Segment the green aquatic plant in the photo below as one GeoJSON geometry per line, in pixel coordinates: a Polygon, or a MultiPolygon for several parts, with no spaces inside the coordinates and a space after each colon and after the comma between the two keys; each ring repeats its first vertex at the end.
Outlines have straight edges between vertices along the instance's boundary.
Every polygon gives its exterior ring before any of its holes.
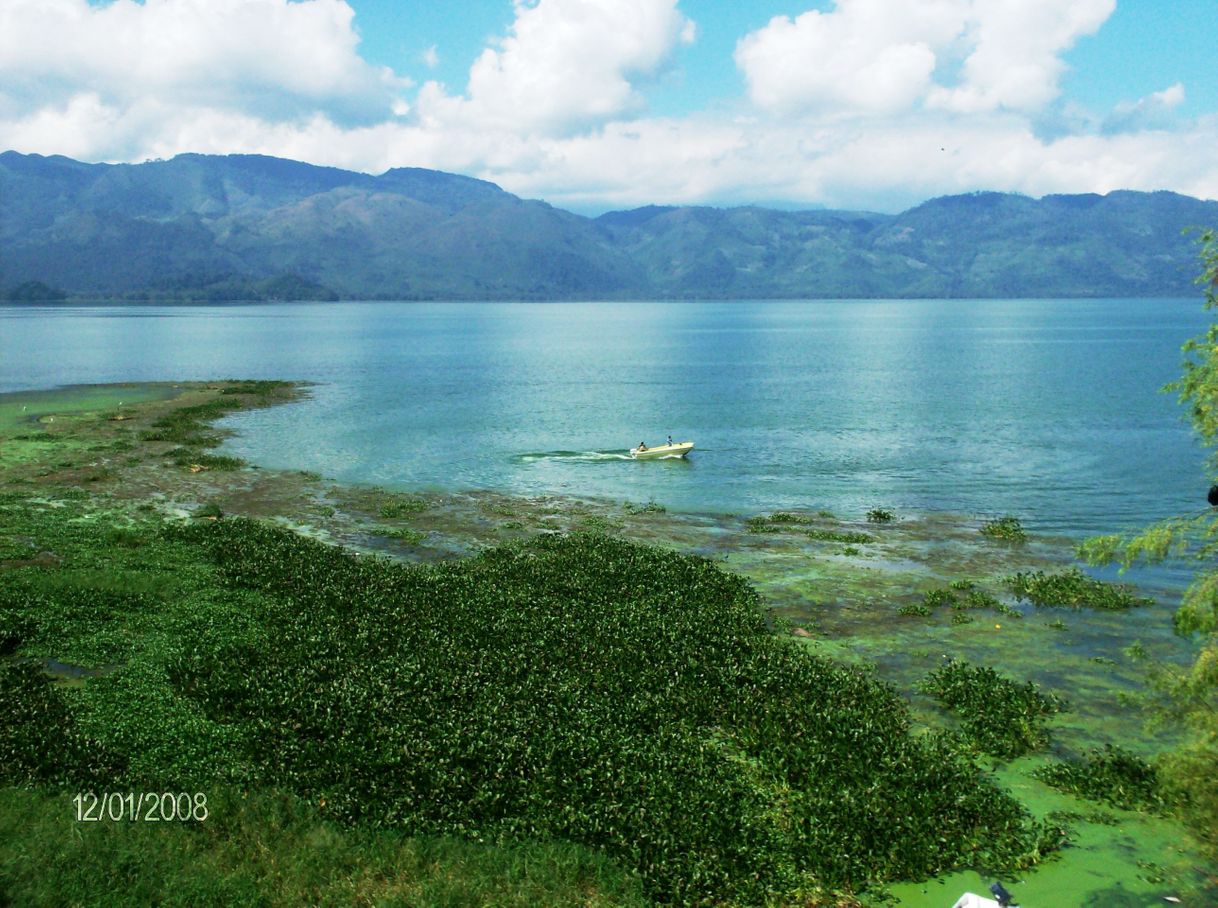
{"type": "MultiPolygon", "coordinates": [[[[975,667],[964,661],[952,660],[921,681],[919,688],[959,716],[966,739],[978,749],[1001,758],[1012,758],[1045,747],[1049,741],[1045,721],[1065,708],[1065,702],[1055,695],[1042,693],[1032,682],[1019,683],[987,667],[975,667]]],[[[956,613],[967,622],[973,619],[962,613],[956,613]]]]}
{"type": "Polygon", "coordinates": [[[425,511],[428,507],[426,500],[416,497],[390,493],[390,496],[379,505],[377,512],[382,519],[392,519],[406,517],[425,511]]]}
{"type": "Polygon", "coordinates": [[[898,614],[905,616],[911,616],[926,617],[932,615],[932,609],[923,602],[906,603],[898,609],[898,614]]]}
{"type": "Polygon", "coordinates": [[[940,589],[927,590],[923,595],[923,603],[926,608],[933,609],[944,607],[954,607],[956,602],[956,598],[950,590],[940,589]]]}
{"type": "Polygon", "coordinates": [[[866,514],[866,518],[868,522],[878,524],[891,522],[894,518],[894,514],[891,510],[879,508],[869,510],[866,514]]]}
{"type": "Polygon", "coordinates": [[[1091,577],[1075,567],[1062,572],[1048,573],[1042,571],[1022,572],[1003,578],[1002,582],[1016,598],[1041,607],[1064,607],[1121,610],[1153,604],[1150,598],[1137,596],[1129,585],[1108,583],[1091,577]]]}
{"type": "Polygon", "coordinates": [[[949,588],[959,591],[968,591],[973,589],[975,585],[973,581],[961,578],[953,580],[948,584],[949,588]]]}
{"type": "Polygon", "coordinates": [[[1127,750],[1115,745],[1107,745],[1101,749],[1091,751],[1078,759],[1053,763],[1037,769],[1034,775],[1052,787],[1064,792],[1124,809],[1163,812],[1170,804],[1158,770],[1154,765],[1127,750]]]}
{"type": "Polygon", "coordinates": [[[1010,515],[986,521],[980,529],[980,533],[988,538],[1011,542],[1024,542],[1027,538],[1027,534],[1018,518],[1010,515]]]}
{"type": "Polygon", "coordinates": [[[827,530],[810,526],[816,523],[818,518],[812,516],[787,512],[778,512],[768,515],[757,515],[747,519],[746,523],[749,533],[761,533],[796,532],[818,541],[840,542],[850,544],[863,544],[873,542],[875,538],[863,532],[827,530]]]}
{"type": "Polygon", "coordinates": [[[622,509],[625,513],[633,515],[637,514],[658,513],[665,513],[667,510],[665,506],[650,499],[648,502],[642,505],[637,505],[629,501],[623,502],[622,509]]]}
{"type": "Polygon", "coordinates": [[[846,531],[834,531],[819,529],[801,529],[796,532],[816,541],[824,541],[839,542],[851,544],[863,544],[873,542],[874,538],[865,533],[846,531]]]}
{"type": "MultiPolygon", "coordinates": [[[[903,699],[867,673],[830,661],[770,631],[756,591],[714,562],[593,534],[547,535],[457,561],[419,567],[350,552],[246,519],[140,525],[147,542],[135,549],[108,545],[97,532],[107,519],[75,520],[91,504],[5,505],[0,539],[30,538],[74,565],[52,583],[46,570],[24,570],[0,605],[19,652],[32,648],[85,664],[117,666],[64,697],[64,706],[97,737],[97,750],[70,751],[62,770],[82,779],[97,752],[117,759],[106,784],[193,791],[234,781],[256,792],[277,790],[316,806],[322,819],[353,831],[388,828],[407,836],[459,836],[468,840],[566,842],[609,856],[640,878],[647,897],[659,903],[761,903],[794,899],[810,887],[854,891],[885,880],[920,877],[962,866],[1019,867],[1042,856],[1047,832],[946,737],[915,735],[903,699]],[[101,571],[116,589],[88,594],[101,571]],[[127,589],[137,579],[154,584],[136,595],[127,589]]],[[[40,709],[20,711],[14,740],[38,740],[40,709]]]]}
{"type": "MultiPolygon", "coordinates": [[[[1004,605],[995,596],[983,590],[977,589],[970,589],[964,599],[965,607],[969,609],[991,609],[997,611],[1003,611],[1004,605]]],[[[1019,615],[1018,611],[1013,614],[1019,615]]]]}
{"type": "Polygon", "coordinates": [[[223,471],[228,471],[240,469],[246,465],[244,459],[225,455],[212,455],[197,449],[178,448],[170,452],[170,456],[175,464],[188,467],[199,466],[208,469],[223,471]]]}
{"type": "Polygon", "coordinates": [[[218,518],[222,517],[224,513],[220,506],[214,502],[206,502],[199,507],[194,511],[192,516],[199,518],[218,518]]]}
{"type": "Polygon", "coordinates": [[[428,534],[425,532],[406,527],[395,527],[382,525],[372,526],[370,532],[374,535],[410,544],[418,544],[425,540],[428,534]]]}

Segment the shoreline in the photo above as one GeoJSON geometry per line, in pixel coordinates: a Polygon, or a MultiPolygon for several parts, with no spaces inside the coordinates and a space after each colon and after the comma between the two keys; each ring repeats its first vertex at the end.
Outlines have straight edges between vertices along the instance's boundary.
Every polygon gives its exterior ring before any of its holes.
{"type": "MultiPolygon", "coordinates": [[[[175,415],[188,408],[221,410],[216,401],[248,407],[277,405],[308,393],[301,383],[182,382],[71,386],[51,391],[0,395],[0,474],[5,494],[51,502],[64,490],[77,489],[95,512],[141,509],[165,519],[189,521],[209,506],[225,515],[253,517],[353,550],[415,563],[448,561],[546,533],[593,532],[709,558],[752,582],[778,631],[814,652],[870,667],[908,700],[916,720],[934,729],[943,719],[927,697],[909,693],[913,682],[949,654],[1071,691],[1075,709],[1053,723],[1058,747],[1077,750],[1115,740],[1148,754],[1162,749],[1163,740],[1145,741],[1136,718],[1116,703],[1116,692],[1137,689],[1141,673],[1118,661],[1134,630],[1157,634],[1150,648],[1171,647],[1170,621],[1164,604],[1118,613],[1049,610],[1023,606],[1002,595],[999,579],[1014,571],[1058,568],[1070,559],[1062,540],[1033,539],[1020,546],[987,540],[978,533],[977,520],[949,515],[899,516],[889,525],[839,519],[808,509],[783,522],[764,515],[693,515],[667,512],[661,505],[551,496],[525,499],[492,492],[404,492],[339,484],[314,474],[265,470],[210,453],[230,432],[202,419],[178,425],[175,415]],[[1006,613],[940,611],[925,617],[899,616],[898,609],[955,579],[967,578],[1002,598],[1006,613]],[[22,410],[37,398],[46,412],[22,410]],[[847,540],[864,533],[870,541],[847,540]]],[[[1035,787],[1029,772],[1043,757],[1036,756],[1004,770],[1004,781],[1036,805],[1062,801],[1035,787]]],[[[1074,864],[1066,857],[1031,874],[1021,895],[1030,905],[1040,880],[1049,892],[1074,864]]],[[[1165,840],[1161,820],[1131,818],[1123,834],[1146,834],[1155,851],[1165,840]]],[[[1127,847],[1119,834],[1090,823],[1084,832],[1097,842],[1110,835],[1109,848],[1127,847]]],[[[902,883],[902,904],[920,904],[902,883]]]]}

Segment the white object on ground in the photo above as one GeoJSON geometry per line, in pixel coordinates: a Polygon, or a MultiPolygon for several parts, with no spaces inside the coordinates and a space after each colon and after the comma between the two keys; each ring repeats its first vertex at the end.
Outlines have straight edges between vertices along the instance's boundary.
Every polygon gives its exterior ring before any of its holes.
{"type": "Polygon", "coordinates": [[[965,893],[951,908],[1002,908],[997,901],[971,893],[965,893]]]}

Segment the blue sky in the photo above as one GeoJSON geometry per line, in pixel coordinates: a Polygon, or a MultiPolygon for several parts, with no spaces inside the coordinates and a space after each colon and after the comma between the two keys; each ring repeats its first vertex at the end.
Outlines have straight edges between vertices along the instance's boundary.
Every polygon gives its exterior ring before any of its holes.
{"type": "Polygon", "coordinates": [[[984,189],[1031,193],[1167,189],[1218,198],[1218,3],[1212,0],[845,0],[725,2],[713,0],[470,0],[460,3],[369,0],[0,0],[0,147],[93,160],[136,161],[188,151],[272,154],[377,173],[395,165],[433,167],[491,179],[513,192],[588,213],[648,203],[763,204],[899,209],[935,195],[984,189]]]}

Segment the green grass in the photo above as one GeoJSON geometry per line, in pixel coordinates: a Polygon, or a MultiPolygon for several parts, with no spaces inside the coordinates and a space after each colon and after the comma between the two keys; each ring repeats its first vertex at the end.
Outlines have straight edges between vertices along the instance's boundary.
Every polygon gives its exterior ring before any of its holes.
{"type": "Polygon", "coordinates": [[[71,795],[24,789],[0,788],[0,888],[8,904],[52,908],[63,905],[160,906],[233,905],[286,906],[410,905],[439,907],[476,905],[518,908],[573,906],[640,908],[647,904],[638,882],[602,855],[569,844],[529,842],[486,844],[452,838],[408,837],[388,829],[343,827],[323,818],[317,806],[280,792],[250,793],[215,787],[207,795],[208,819],[193,824],[77,823],[71,795]]]}
{"type": "MultiPolygon", "coordinates": [[[[48,507],[0,495],[0,552],[54,551],[70,568],[23,567],[5,572],[0,624],[8,650],[108,668],[74,688],[49,683],[27,666],[0,675],[7,726],[0,780],[9,784],[144,790],[241,790],[258,799],[276,791],[311,806],[317,821],[360,848],[382,834],[424,841],[451,837],[486,845],[539,843],[599,854],[638,877],[644,896],[664,903],[761,903],[823,888],[855,891],[885,880],[919,878],[964,866],[1008,869],[1034,863],[1057,838],[979,771],[953,737],[915,735],[902,698],[867,674],[828,660],[770,632],[754,589],[713,562],[592,534],[548,535],[457,562],[421,567],[351,553],[241,518],[169,526],[144,513],[90,513],[88,501],[48,507]],[[124,531],[114,543],[98,532],[109,524],[124,531]]],[[[29,852],[4,864],[7,879],[33,880],[55,859],[67,893],[74,861],[29,852]]],[[[259,856],[235,864],[250,893],[263,892],[259,856]]],[[[131,878],[162,880],[137,861],[131,878]]],[[[272,837],[271,858],[295,852],[272,837]]]]}
{"type": "Polygon", "coordinates": [[[880,524],[892,522],[895,515],[891,510],[880,508],[870,509],[866,514],[867,522],[880,524]]]}

